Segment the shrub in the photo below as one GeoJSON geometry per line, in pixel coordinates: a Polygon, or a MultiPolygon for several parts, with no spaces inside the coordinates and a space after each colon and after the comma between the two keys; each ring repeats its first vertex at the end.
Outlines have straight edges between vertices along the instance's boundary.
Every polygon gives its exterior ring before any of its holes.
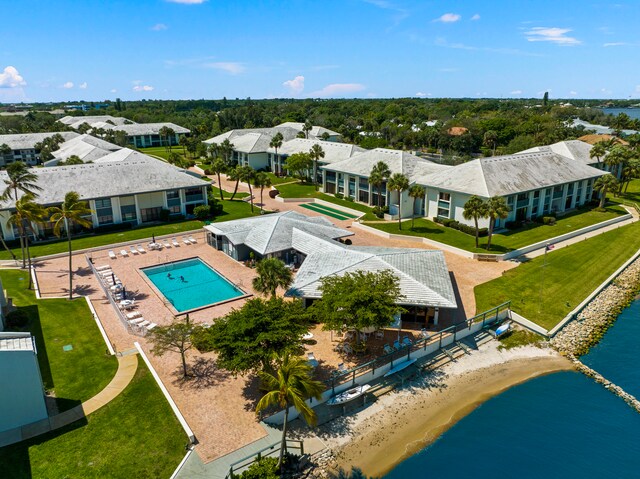
{"type": "Polygon", "coordinates": [[[166,222],[169,220],[170,212],[168,209],[164,209],[164,207],[160,212],[159,216],[161,221],[166,222]]]}
{"type": "Polygon", "coordinates": [[[191,340],[192,344],[200,353],[204,353],[213,351],[213,342],[208,328],[198,328],[192,333],[191,340]]]}
{"type": "Polygon", "coordinates": [[[505,227],[510,230],[512,230],[516,229],[520,227],[520,223],[515,221],[509,221],[505,223],[505,227]]]}
{"type": "Polygon", "coordinates": [[[279,190],[275,189],[271,190],[270,190],[268,194],[270,198],[274,199],[274,198],[280,194],[279,190]]]}
{"type": "Polygon", "coordinates": [[[335,198],[339,199],[343,199],[344,197],[345,196],[341,193],[337,192],[336,194],[335,192],[335,198]]]}
{"type": "Polygon", "coordinates": [[[223,212],[223,203],[218,200],[214,198],[209,204],[210,208],[211,215],[215,217],[223,212]]]}
{"type": "Polygon", "coordinates": [[[22,329],[28,324],[29,318],[28,314],[24,310],[20,309],[17,309],[8,313],[5,318],[5,322],[7,329],[11,330],[22,329]]]}
{"type": "Polygon", "coordinates": [[[544,216],[542,219],[543,224],[552,226],[555,225],[556,221],[556,218],[553,216],[544,216]]]}
{"type": "Polygon", "coordinates": [[[344,201],[353,202],[354,202],[354,199],[348,196],[347,195],[344,199],[346,200],[344,201]]]}
{"type": "Polygon", "coordinates": [[[199,205],[194,208],[193,212],[195,216],[197,219],[202,221],[208,219],[211,214],[211,207],[208,205],[199,205]]]}
{"type": "Polygon", "coordinates": [[[278,459],[273,457],[264,457],[254,463],[245,471],[240,475],[240,479],[277,479],[280,477],[278,469],[278,459]]]}
{"type": "Polygon", "coordinates": [[[375,216],[379,218],[383,218],[385,213],[388,213],[389,209],[388,206],[381,207],[379,206],[375,206],[372,210],[372,212],[375,216]]]}
{"type": "MultiPolygon", "coordinates": [[[[434,222],[450,228],[455,229],[471,236],[475,236],[475,227],[464,224],[452,219],[435,217],[433,220],[434,222]]],[[[488,236],[488,228],[479,228],[478,233],[478,237],[484,237],[488,236]]]]}
{"type": "Polygon", "coordinates": [[[92,230],[96,233],[105,233],[109,232],[127,230],[133,228],[133,223],[129,222],[124,223],[113,224],[98,226],[92,230]]]}

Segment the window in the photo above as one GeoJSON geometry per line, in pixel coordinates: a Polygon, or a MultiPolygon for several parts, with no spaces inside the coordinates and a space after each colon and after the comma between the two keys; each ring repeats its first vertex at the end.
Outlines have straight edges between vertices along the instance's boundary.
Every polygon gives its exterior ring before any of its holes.
{"type": "Polygon", "coordinates": [[[144,222],[156,221],[160,219],[162,207],[153,207],[151,208],[141,209],[141,221],[144,222]]]}
{"type": "Polygon", "coordinates": [[[202,189],[199,187],[195,187],[193,188],[187,188],[185,191],[185,201],[188,202],[202,201],[203,199],[202,189]]]}
{"type": "Polygon", "coordinates": [[[137,218],[135,205],[124,205],[122,206],[121,207],[121,211],[122,221],[125,222],[133,222],[137,221],[137,218]]]}
{"type": "Polygon", "coordinates": [[[104,198],[95,200],[95,210],[99,225],[101,225],[113,223],[113,214],[111,200],[110,198],[104,198]]]}
{"type": "Polygon", "coordinates": [[[182,210],[180,198],[179,190],[171,190],[167,192],[167,207],[171,214],[180,214],[182,210]]]}
{"type": "Polygon", "coordinates": [[[445,218],[449,218],[449,209],[438,207],[438,217],[445,218]]]}
{"type": "Polygon", "coordinates": [[[449,202],[450,200],[450,195],[449,193],[439,192],[439,200],[445,201],[449,202]]]}

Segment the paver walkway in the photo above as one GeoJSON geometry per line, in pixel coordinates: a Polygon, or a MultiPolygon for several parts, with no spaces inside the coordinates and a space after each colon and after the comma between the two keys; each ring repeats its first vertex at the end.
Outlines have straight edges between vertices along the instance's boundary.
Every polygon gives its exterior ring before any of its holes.
{"type": "Polygon", "coordinates": [[[137,354],[126,354],[118,357],[118,370],[108,385],[101,391],[93,397],[73,408],[33,424],[22,427],[19,431],[14,431],[13,435],[0,438],[0,447],[17,442],[35,437],[53,430],[55,430],[70,424],[83,418],[94,412],[107,404],[115,398],[129,385],[135,374],[138,365],[137,354]]]}

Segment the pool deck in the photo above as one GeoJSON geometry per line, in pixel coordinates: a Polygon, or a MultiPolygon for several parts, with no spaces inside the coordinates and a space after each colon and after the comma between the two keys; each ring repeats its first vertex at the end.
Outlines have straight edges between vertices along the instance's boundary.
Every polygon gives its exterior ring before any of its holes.
{"type": "MultiPolygon", "coordinates": [[[[256,382],[246,377],[233,377],[215,367],[215,353],[202,354],[190,350],[187,355],[190,366],[197,365],[198,375],[185,383],[178,377],[179,355],[170,352],[160,357],[150,353],[151,347],[146,339],[128,333],[118,319],[86,263],[84,255],[74,255],[74,293],[89,297],[110,340],[118,351],[129,350],[135,341],[139,341],[199,441],[196,451],[205,464],[266,436],[265,429],[259,424],[253,411],[259,395],[256,382]]],[[[180,240],[180,246],[122,258],[117,250],[118,258],[112,261],[108,256],[109,247],[91,255],[96,266],[111,265],[115,274],[122,280],[128,291],[136,292],[139,308],[145,318],[162,325],[172,321],[173,315],[139,268],[197,256],[248,293],[255,294],[251,286],[255,271],[206,245],[203,232],[194,235],[199,243],[185,246],[180,240]]],[[[442,320],[442,324],[475,314],[474,287],[499,276],[506,270],[517,265],[510,262],[482,263],[444,252],[457,291],[460,307],[456,314],[442,320]]],[[[307,351],[313,352],[320,365],[316,369],[319,378],[326,378],[342,361],[348,367],[367,361],[371,356],[342,357],[332,349],[340,338],[316,326],[312,331],[314,344],[306,346],[307,351]]],[[[36,270],[40,289],[44,297],[63,296],[68,293],[67,257],[37,262],[36,270]]],[[[354,228],[353,245],[427,248],[423,245],[396,240],[388,240],[354,228]]],[[[207,323],[243,305],[246,299],[239,299],[190,313],[190,318],[196,322],[207,323]]],[[[269,209],[294,210],[312,216],[321,215],[292,203],[280,203],[270,199],[265,193],[265,207],[269,209]]],[[[371,349],[375,350],[397,338],[398,330],[386,330],[384,338],[371,343],[371,349]]],[[[331,220],[339,227],[351,229],[352,220],[331,220]]],[[[418,331],[407,329],[399,334],[415,335],[418,331]]]]}

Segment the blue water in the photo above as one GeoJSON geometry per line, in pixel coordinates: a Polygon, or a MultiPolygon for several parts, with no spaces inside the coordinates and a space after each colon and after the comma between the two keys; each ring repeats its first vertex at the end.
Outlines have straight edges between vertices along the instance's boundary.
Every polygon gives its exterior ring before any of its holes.
{"type": "Polygon", "coordinates": [[[245,295],[245,293],[228,281],[221,275],[198,258],[141,269],[156,287],[174,307],[177,311],[182,312],[245,295]]]}
{"type": "Polygon", "coordinates": [[[621,113],[627,114],[630,118],[635,119],[640,119],[640,108],[606,108],[602,109],[605,114],[611,114],[615,116],[621,113]]]}
{"type": "MultiPolygon", "coordinates": [[[[435,478],[542,478],[640,478],[640,416],[621,400],[590,379],[576,372],[561,372],[535,379],[511,389],[483,404],[454,426],[432,445],[398,465],[385,479],[426,477],[435,478]]],[[[632,306],[624,311],[599,345],[582,360],[633,394],[640,392],[640,301],[636,301],[632,306]]]]}

